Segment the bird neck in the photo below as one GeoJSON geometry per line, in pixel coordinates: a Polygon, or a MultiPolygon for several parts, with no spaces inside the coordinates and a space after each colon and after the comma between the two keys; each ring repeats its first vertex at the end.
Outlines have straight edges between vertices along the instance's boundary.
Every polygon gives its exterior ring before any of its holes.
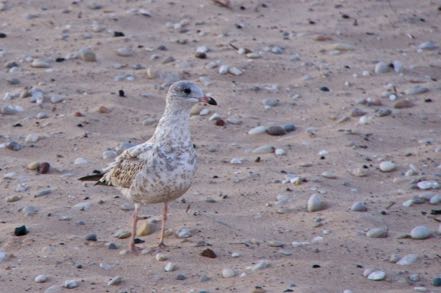
{"type": "Polygon", "coordinates": [[[188,111],[181,109],[177,109],[168,104],[155,130],[154,137],[155,141],[159,142],[160,141],[169,144],[178,144],[187,143],[191,144],[191,136],[189,128],[189,115],[188,111]]]}

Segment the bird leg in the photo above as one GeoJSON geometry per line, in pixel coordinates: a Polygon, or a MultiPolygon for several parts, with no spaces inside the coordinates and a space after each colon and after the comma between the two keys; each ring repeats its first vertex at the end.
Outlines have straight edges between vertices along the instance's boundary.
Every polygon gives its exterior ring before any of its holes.
{"type": "Polygon", "coordinates": [[[140,218],[141,217],[138,217],[139,204],[135,204],[134,213],[133,211],[132,219],[132,223],[131,221],[132,227],[132,231],[129,244],[129,250],[133,252],[137,252],[139,248],[136,246],[135,245],[135,240],[137,227],[137,223],[140,218]]]}
{"type": "Polygon", "coordinates": [[[164,202],[164,203],[161,227],[160,241],[159,242],[158,247],[163,247],[167,246],[164,244],[165,224],[166,225],[168,209],[168,201],[164,202]]]}

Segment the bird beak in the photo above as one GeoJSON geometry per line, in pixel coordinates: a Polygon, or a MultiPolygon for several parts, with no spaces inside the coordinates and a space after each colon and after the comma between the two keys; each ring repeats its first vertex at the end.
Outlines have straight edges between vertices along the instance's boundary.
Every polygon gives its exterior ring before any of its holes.
{"type": "Polygon", "coordinates": [[[217,105],[217,103],[212,97],[204,96],[200,98],[199,101],[207,104],[213,105],[217,105]]]}

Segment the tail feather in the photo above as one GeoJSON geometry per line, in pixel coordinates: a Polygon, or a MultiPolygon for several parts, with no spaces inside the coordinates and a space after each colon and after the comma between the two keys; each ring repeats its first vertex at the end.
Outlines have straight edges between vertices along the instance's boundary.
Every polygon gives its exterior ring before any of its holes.
{"type": "Polygon", "coordinates": [[[103,174],[90,174],[92,175],[88,175],[78,178],[78,180],[83,181],[98,181],[102,178],[103,174]]]}

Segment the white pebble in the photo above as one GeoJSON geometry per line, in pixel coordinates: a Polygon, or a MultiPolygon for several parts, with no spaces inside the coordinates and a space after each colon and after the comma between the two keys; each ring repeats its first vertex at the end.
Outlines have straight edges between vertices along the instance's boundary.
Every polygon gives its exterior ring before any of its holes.
{"type": "Polygon", "coordinates": [[[173,263],[169,262],[165,265],[164,270],[166,272],[171,272],[175,270],[176,269],[176,265],[173,263]]]}
{"type": "Polygon", "coordinates": [[[87,164],[88,162],[89,161],[83,158],[79,157],[80,158],[75,159],[74,164],[77,165],[87,164]]]}
{"type": "Polygon", "coordinates": [[[308,212],[313,212],[322,210],[325,206],[323,201],[321,195],[317,194],[314,194],[310,196],[310,197],[307,204],[307,208],[308,212]]]}
{"type": "Polygon", "coordinates": [[[222,75],[227,74],[229,70],[229,66],[224,64],[225,65],[221,65],[219,68],[218,73],[222,75]]]}
{"type": "Polygon", "coordinates": [[[248,134],[251,135],[261,134],[266,132],[267,127],[263,126],[258,126],[253,128],[248,131],[248,134]]]}
{"type": "Polygon", "coordinates": [[[236,276],[236,272],[230,268],[224,268],[222,271],[222,276],[225,278],[231,278],[235,276],[236,276]]]}
{"type": "Polygon", "coordinates": [[[376,74],[379,74],[389,72],[391,69],[389,65],[387,63],[380,61],[375,66],[375,70],[374,70],[376,74]]]}
{"type": "Polygon", "coordinates": [[[68,288],[66,289],[71,289],[75,288],[79,286],[79,282],[76,280],[66,280],[64,283],[63,287],[68,288]]]}
{"type": "Polygon", "coordinates": [[[368,279],[370,280],[379,281],[384,280],[384,279],[386,275],[386,273],[382,271],[375,271],[373,272],[368,275],[368,279]]]}
{"type": "Polygon", "coordinates": [[[391,161],[384,161],[379,164],[380,171],[381,170],[383,172],[390,172],[396,169],[396,164],[391,161]]]}
{"type": "Polygon", "coordinates": [[[47,281],[48,280],[48,276],[41,274],[42,275],[37,275],[34,279],[35,282],[38,283],[43,283],[47,281]]]}

